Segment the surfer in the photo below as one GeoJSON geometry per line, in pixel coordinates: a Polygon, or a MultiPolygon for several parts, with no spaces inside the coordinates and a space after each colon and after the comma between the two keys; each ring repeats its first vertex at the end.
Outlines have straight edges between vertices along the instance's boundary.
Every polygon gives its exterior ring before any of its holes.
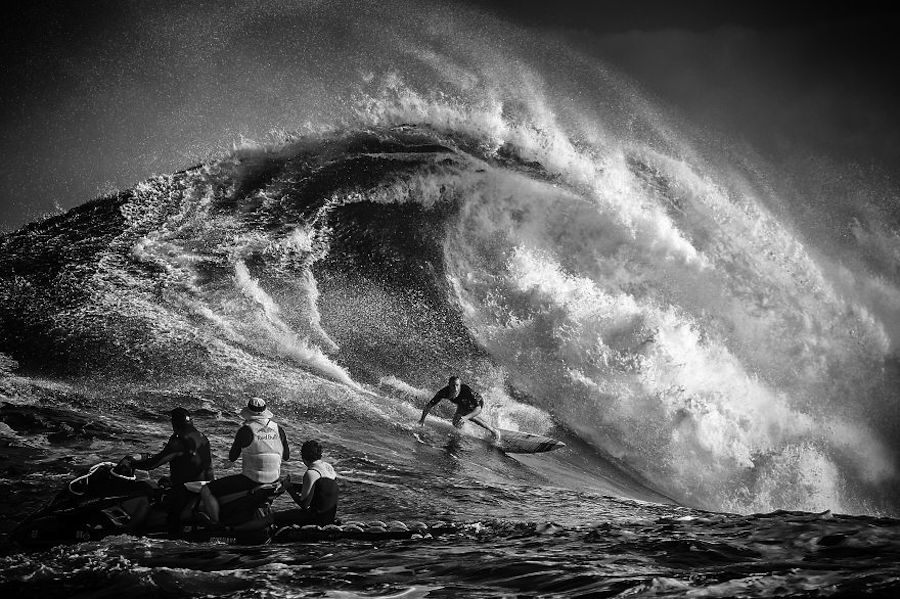
{"type": "Polygon", "coordinates": [[[420,425],[424,424],[426,417],[432,408],[445,399],[456,405],[457,408],[452,420],[453,424],[456,428],[461,428],[464,421],[470,421],[489,431],[495,439],[499,438],[499,433],[477,417],[481,412],[484,405],[483,398],[466,384],[462,384],[459,376],[454,375],[449,378],[447,386],[440,389],[423,410],[419,423],[420,425]]]}
{"type": "Polygon", "coordinates": [[[189,411],[179,406],[169,412],[173,433],[161,451],[155,455],[136,459],[129,456],[120,461],[120,466],[130,470],[138,469],[150,471],[168,463],[170,472],[171,492],[166,495],[164,506],[167,512],[167,523],[170,534],[177,535],[181,528],[182,512],[195,496],[186,488],[185,484],[193,481],[210,481],[214,479],[214,471],[211,458],[210,444],[206,436],[195,427],[189,411]]]}
{"type": "Polygon", "coordinates": [[[218,523],[220,514],[218,497],[243,492],[250,492],[260,485],[273,483],[279,480],[282,460],[288,460],[290,456],[288,442],[283,428],[274,421],[272,412],[267,409],[265,399],[253,396],[240,414],[244,422],[236,433],[228,458],[232,463],[242,458],[242,473],[225,477],[214,481],[201,489],[201,497],[206,513],[214,523],[218,523]]]}

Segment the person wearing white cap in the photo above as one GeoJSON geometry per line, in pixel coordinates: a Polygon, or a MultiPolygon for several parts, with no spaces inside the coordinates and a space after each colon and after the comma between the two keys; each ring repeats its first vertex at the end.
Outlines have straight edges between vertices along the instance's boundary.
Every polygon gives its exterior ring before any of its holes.
{"type": "Polygon", "coordinates": [[[229,454],[229,460],[233,462],[242,459],[242,473],[225,477],[214,481],[203,487],[201,494],[206,513],[214,523],[219,521],[219,506],[216,498],[244,491],[248,491],[261,484],[272,483],[280,478],[281,462],[290,458],[289,445],[283,428],[274,421],[272,412],[267,409],[265,400],[259,397],[252,397],[240,414],[244,422],[237,432],[229,454]]]}

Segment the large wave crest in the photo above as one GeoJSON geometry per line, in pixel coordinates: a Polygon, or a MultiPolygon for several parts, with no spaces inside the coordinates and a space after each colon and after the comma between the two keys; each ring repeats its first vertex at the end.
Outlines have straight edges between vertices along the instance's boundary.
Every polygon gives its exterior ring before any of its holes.
{"type": "Polygon", "coordinates": [[[751,171],[717,166],[651,114],[642,133],[615,125],[604,131],[561,122],[534,88],[521,104],[490,94],[477,97],[419,93],[391,74],[357,97],[352,122],[268,144],[248,144],[219,159],[139,186],[5,236],[4,322],[8,334],[1,349],[27,366],[41,364],[49,356],[79,356],[59,367],[164,374],[174,369],[203,375],[284,361],[356,390],[390,378],[396,388],[430,387],[449,372],[460,372],[481,387],[497,407],[490,415],[500,422],[523,403],[535,407],[603,453],[623,459],[668,493],[698,506],[743,511],[789,508],[893,511],[897,481],[888,415],[895,409],[893,362],[896,287],[874,274],[841,270],[770,206],[773,201],[751,171]],[[62,249],[65,257],[49,262],[45,256],[62,249]]]}

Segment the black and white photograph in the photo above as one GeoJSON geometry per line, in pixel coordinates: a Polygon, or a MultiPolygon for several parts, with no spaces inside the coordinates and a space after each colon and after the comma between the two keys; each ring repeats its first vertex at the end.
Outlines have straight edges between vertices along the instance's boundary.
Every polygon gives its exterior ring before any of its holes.
{"type": "Polygon", "coordinates": [[[4,7],[0,42],[0,596],[26,599],[573,598],[880,598],[900,597],[900,7],[886,3],[547,0],[13,0],[4,7]]]}

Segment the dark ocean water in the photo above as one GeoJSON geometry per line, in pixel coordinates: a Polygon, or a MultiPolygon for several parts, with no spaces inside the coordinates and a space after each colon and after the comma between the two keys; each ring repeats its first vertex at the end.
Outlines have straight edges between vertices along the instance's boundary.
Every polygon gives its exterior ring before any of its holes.
{"type": "MultiPolygon", "coordinates": [[[[464,125],[447,115],[460,107],[433,100],[442,110],[412,126],[408,112],[380,113],[380,124],[292,138],[279,145],[242,148],[225,157],[102,198],[0,237],[1,400],[2,533],[43,504],[57,488],[95,463],[161,447],[168,435],[167,410],[182,404],[212,440],[220,477],[233,467],[224,459],[247,396],[265,396],[294,446],[318,437],[340,476],[342,520],[449,521],[457,532],[434,538],[372,542],[349,540],[247,547],[116,537],[32,554],[6,543],[0,565],[0,587],[25,596],[330,596],[893,596],[897,591],[897,501],[891,414],[896,405],[886,328],[777,217],[727,174],[632,141],[604,152],[525,125],[499,130],[491,113],[468,112],[464,125]],[[505,455],[473,431],[451,436],[445,406],[423,430],[415,425],[423,405],[453,372],[485,395],[485,417],[496,425],[560,438],[567,448],[536,456],[505,455]]],[[[300,475],[303,466],[292,461],[284,470],[300,475]]]]}
{"type": "MultiPolygon", "coordinates": [[[[476,437],[452,440],[443,429],[367,429],[363,423],[312,423],[282,405],[283,422],[292,438],[323,437],[342,484],[340,515],[344,521],[398,520],[448,523],[454,530],[441,536],[398,540],[334,540],[241,546],[121,536],[30,552],[5,543],[0,562],[0,586],[6,594],[41,597],[271,597],[628,596],[893,597],[900,586],[900,521],[888,518],[785,511],[745,515],[711,512],[676,505],[638,483],[615,464],[587,460],[569,447],[544,456],[515,457],[501,453],[476,437]]],[[[7,531],[26,514],[47,501],[48,495],[96,460],[165,442],[163,419],[145,417],[174,398],[156,391],[101,411],[87,397],[64,388],[15,380],[6,384],[21,394],[3,409],[4,421],[12,425],[4,437],[2,494],[3,530],[7,531]],[[68,403],[80,406],[76,413],[60,407],[68,403]]],[[[198,411],[198,425],[220,450],[216,466],[225,467],[223,455],[236,420],[206,407],[216,400],[197,394],[177,399],[198,411]]],[[[290,508],[289,499],[277,499],[274,508],[290,508]]],[[[284,469],[302,473],[294,462],[284,469]]]]}

